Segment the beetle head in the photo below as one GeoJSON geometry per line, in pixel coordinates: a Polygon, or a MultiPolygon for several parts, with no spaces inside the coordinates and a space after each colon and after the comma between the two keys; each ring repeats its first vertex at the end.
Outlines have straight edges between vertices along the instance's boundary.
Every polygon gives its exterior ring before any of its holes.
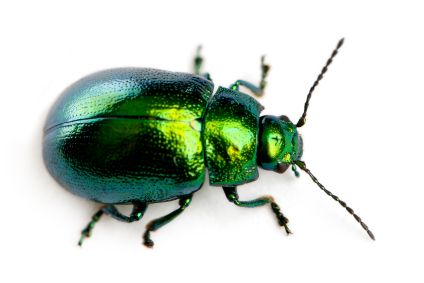
{"type": "Polygon", "coordinates": [[[300,160],[303,153],[303,142],[301,137],[298,133],[297,128],[286,116],[279,116],[281,117],[265,115],[260,118],[260,123],[258,149],[257,161],[259,166],[267,170],[272,170],[279,173],[284,173],[295,161],[300,160]]]}

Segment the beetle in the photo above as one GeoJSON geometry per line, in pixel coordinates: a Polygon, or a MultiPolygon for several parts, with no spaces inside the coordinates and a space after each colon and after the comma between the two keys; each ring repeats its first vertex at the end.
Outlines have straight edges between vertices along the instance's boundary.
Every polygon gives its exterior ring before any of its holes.
{"type": "Polygon", "coordinates": [[[301,160],[303,152],[303,141],[297,129],[304,126],[311,96],[345,40],[341,39],[308,93],[302,116],[295,125],[287,116],[259,115],[263,108],[257,100],[239,90],[242,85],[256,96],[263,95],[270,66],[261,58],[261,79],[258,86],[247,81],[238,80],[228,88],[220,87],[213,93],[214,86],[209,73],[201,73],[203,61],[199,47],[194,62],[194,73],[180,73],[144,68],[118,68],[98,72],[81,79],[64,90],[49,112],[44,128],[43,143],[43,160],[49,172],[59,184],[72,193],[102,205],[82,232],[78,244],[82,245],[84,239],[90,236],[95,225],[104,214],[123,222],[140,221],[149,203],[179,200],[179,208],[174,211],[147,224],[143,239],[146,247],[154,247],[150,234],[171,221],[184,211],[191,203],[193,194],[203,186],[207,167],[210,185],[222,187],[228,200],[240,207],[257,207],[269,204],[280,225],[289,234],[288,220],[272,197],[266,196],[246,201],[240,200],[237,191],[237,186],[256,180],[259,176],[258,167],[283,174],[289,167],[299,177],[297,167],[306,172],[319,187],[348,211],[369,235],[371,239],[375,239],[373,234],[357,214],[341,200],[322,185],[301,160]],[[117,211],[116,204],[127,204],[133,207],[129,216],[117,211]]]}

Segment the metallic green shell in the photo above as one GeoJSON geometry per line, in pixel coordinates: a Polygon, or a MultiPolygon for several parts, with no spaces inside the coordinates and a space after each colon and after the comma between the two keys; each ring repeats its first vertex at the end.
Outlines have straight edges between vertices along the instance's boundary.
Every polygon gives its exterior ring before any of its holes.
{"type": "Polygon", "coordinates": [[[208,106],[204,121],[204,140],[206,152],[206,163],[209,173],[210,185],[223,186],[238,185],[258,179],[258,172],[256,159],[258,134],[259,114],[263,108],[256,100],[249,96],[238,91],[220,87],[212,98],[208,106]]]}
{"type": "Polygon", "coordinates": [[[46,121],[45,128],[53,127],[65,122],[101,117],[154,117],[167,120],[186,121],[191,121],[202,117],[213,90],[213,84],[209,81],[191,74],[171,72],[159,70],[142,68],[118,68],[97,72],[85,77],[68,87],[62,94],[53,106],[46,121]]]}
{"type": "Polygon", "coordinates": [[[53,177],[68,190],[80,196],[104,203],[129,203],[134,201],[157,202],[173,199],[199,189],[204,181],[205,163],[201,132],[202,128],[201,121],[214,87],[211,82],[195,75],[140,68],[123,68],[99,72],[84,78],[67,88],[51,110],[46,123],[43,144],[43,155],[46,166],[53,177]]]}
{"type": "Polygon", "coordinates": [[[300,160],[303,153],[303,146],[302,139],[298,133],[296,126],[289,120],[283,119],[280,117],[267,115],[260,118],[260,131],[258,147],[258,153],[257,160],[260,167],[267,170],[277,170],[277,164],[282,164],[291,165],[293,161],[300,160]]]}

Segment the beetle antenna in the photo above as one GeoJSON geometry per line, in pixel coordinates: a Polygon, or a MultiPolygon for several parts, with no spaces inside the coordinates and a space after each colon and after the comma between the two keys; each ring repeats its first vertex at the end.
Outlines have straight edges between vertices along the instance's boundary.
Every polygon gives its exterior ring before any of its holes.
{"type": "Polygon", "coordinates": [[[329,66],[332,62],[334,58],[338,53],[338,51],[343,44],[344,42],[344,38],[340,39],[336,47],[333,51],[330,57],[327,61],[325,65],[322,69],[316,80],[310,89],[304,106],[304,111],[301,117],[297,123],[296,125],[297,127],[301,127],[305,124],[306,120],[306,116],[309,105],[309,102],[311,98],[311,96],[313,92],[318,85],[319,83],[322,79],[324,75],[327,71],[329,66]]]}
{"type": "Polygon", "coordinates": [[[310,176],[314,183],[316,183],[320,189],[324,191],[325,193],[331,197],[347,210],[355,219],[362,227],[368,234],[371,239],[375,241],[375,237],[374,234],[370,231],[368,227],[362,220],[354,211],[353,209],[348,206],[347,205],[344,201],[340,200],[337,196],[333,194],[322,185],[306,166],[306,164],[302,161],[299,160],[294,162],[300,169],[304,171],[310,176]]]}

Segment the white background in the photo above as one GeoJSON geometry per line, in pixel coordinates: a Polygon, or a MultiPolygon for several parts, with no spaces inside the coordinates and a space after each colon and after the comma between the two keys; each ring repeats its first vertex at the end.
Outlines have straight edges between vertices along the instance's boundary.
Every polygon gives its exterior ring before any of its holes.
{"type": "Polygon", "coordinates": [[[423,137],[424,9],[419,1],[272,1],[88,1],[70,1],[3,1],[0,5],[0,42],[1,122],[0,157],[1,187],[0,282],[360,282],[423,282],[424,199],[422,175],[423,137]],[[294,233],[289,237],[278,227],[269,207],[242,209],[228,203],[221,189],[207,185],[195,195],[191,206],[176,220],[152,235],[156,245],[151,251],[142,245],[141,236],[147,221],[167,213],[178,206],[175,202],[151,205],[142,221],[131,224],[120,223],[105,216],[96,226],[92,237],[80,249],[76,244],[80,232],[97,208],[95,204],[72,195],[59,187],[44,168],[41,156],[42,127],[49,107],[67,85],[92,71],[119,66],[141,66],[189,72],[195,48],[200,42],[204,47],[205,67],[212,75],[216,85],[227,86],[237,79],[259,80],[259,57],[264,53],[272,65],[266,97],[261,100],[267,114],[285,114],[295,120],[300,116],[307,92],[340,37],[346,37],[345,45],[313,97],[306,126],[301,129],[305,144],[304,159],[317,177],[332,191],[350,204],[374,231],[377,241],[369,240],[358,224],[336,203],[318,189],[304,173],[298,180],[291,174],[282,175],[261,171],[260,180],[240,188],[241,198],[246,199],[264,194],[273,194],[291,221],[290,226],[294,233]]]}

